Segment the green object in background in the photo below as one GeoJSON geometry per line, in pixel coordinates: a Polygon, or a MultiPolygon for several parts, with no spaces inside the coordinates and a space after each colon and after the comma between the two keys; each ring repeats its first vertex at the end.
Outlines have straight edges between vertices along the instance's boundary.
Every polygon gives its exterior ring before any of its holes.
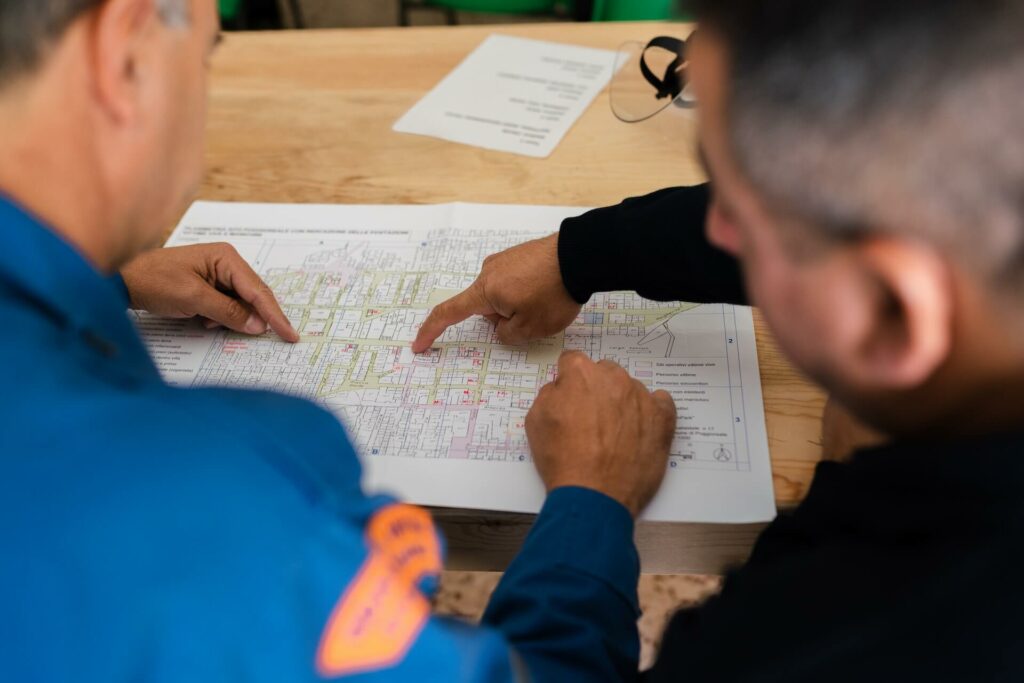
{"type": "MultiPolygon", "coordinates": [[[[451,12],[460,11],[505,14],[555,14],[557,9],[563,15],[580,3],[575,3],[571,0],[422,0],[422,6],[444,8],[451,12]]],[[[632,21],[680,19],[684,18],[678,7],[678,0],[592,0],[593,10],[589,17],[594,21],[632,21]]],[[[588,12],[587,7],[592,3],[584,3],[576,12],[588,12]]],[[[410,0],[402,0],[403,9],[410,0]]]]}
{"type": "Polygon", "coordinates": [[[558,3],[554,0],[430,0],[428,5],[442,7],[460,11],[490,13],[523,14],[542,13],[551,12],[558,3]]]}
{"type": "Polygon", "coordinates": [[[222,20],[230,21],[235,19],[238,15],[242,4],[242,0],[219,0],[219,12],[222,20]]]}
{"type": "Polygon", "coordinates": [[[679,18],[676,0],[594,0],[593,21],[623,21],[662,20],[679,18]]]}

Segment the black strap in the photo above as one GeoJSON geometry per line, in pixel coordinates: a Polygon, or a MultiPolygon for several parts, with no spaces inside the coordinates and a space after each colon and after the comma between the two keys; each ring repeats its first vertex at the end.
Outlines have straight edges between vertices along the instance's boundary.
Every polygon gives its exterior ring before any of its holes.
{"type": "Polygon", "coordinates": [[[653,39],[645,46],[640,58],[640,68],[644,77],[657,91],[656,99],[675,98],[685,89],[685,77],[680,71],[680,67],[686,63],[685,50],[686,42],[680,39],[666,36],[660,36],[653,39]],[[664,77],[659,79],[652,71],[646,61],[647,52],[653,48],[661,48],[673,53],[677,56],[667,67],[664,77]]]}

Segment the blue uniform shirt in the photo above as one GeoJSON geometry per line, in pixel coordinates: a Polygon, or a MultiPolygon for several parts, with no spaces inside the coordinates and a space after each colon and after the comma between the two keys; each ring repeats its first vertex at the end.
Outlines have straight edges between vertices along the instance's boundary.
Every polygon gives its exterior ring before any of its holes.
{"type": "Polygon", "coordinates": [[[523,549],[499,585],[480,627],[431,616],[428,597],[441,565],[442,546],[425,511],[361,492],[361,466],[339,423],[328,413],[304,401],[265,392],[173,388],[163,383],[128,317],[123,281],[97,273],[74,249],[16,205],[0,197],[0,351],[3,394],[0,418],[0,679],[15,681],[300,681],[344,678],[359,681],[605,681],[635,677],[639,647],[636,629],[638,561],[632,541],[633,523],[623,506],[596,492],[572,487],[552,492],[523,549]]]}

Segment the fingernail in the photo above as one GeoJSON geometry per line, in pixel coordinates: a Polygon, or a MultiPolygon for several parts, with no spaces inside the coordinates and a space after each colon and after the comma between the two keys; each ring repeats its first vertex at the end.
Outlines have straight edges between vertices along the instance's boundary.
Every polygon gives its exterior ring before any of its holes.
{"type": "Polygon", "coordinates": [[[248,334],[257,335],[265,333],[267,328],[266,323],[256,314],[251,314],[245,324],[245,330],[248,334]]]}

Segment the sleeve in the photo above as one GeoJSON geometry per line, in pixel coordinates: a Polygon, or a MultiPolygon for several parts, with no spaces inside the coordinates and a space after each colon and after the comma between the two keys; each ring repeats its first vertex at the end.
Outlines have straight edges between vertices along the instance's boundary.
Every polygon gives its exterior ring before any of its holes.
{"type": "Polygon", "coordinates": [[[565,487],[551,492],[522,549],[501,580],[484,615],[483,623],[501,633],[523,660],[533,681],[624,681],[636,679],[639,659],[638,600],[639,559],[633,540],[634,522],[625,507],[603,494],[585,488],[565,487]]]}
{"type": "Polygon", "coordinates": [[[580,303],[586,303],[595,292],[631,290],[646,298],[657,300],[681,300],[698,303],[726,303],[745,304],[747,300],[738,260],[708,243],[704,229],[710,198],[709,185],[666,189],[640,198],[628,199],[619,205],[595,210],[563,222],[559,236],[558,253],[563,280],[569,293],[580,303]]]}
{"type": "Polygon", "coordinates": [[[405,570],[436,552],[422,552],[413,523],[404,515],[422,515],[422,529],[433,529],[425,512],[405,505],[383,509],[369,525],[369,536],[376,536],[375,527],[408,539],[383,564],[380,576],[363,568],[344,591],[341,610],[332,619],[324,642],[333,643],[334,655],[321,650],[321,672],[326,678],[362,673],[368,683],[414,680],[440,680],[499,683],[563,681],[585,682],[632,681],[638,677],[639,649],[637,584],[640,564],[633,542],[633,520],[623,505],[600,493],[579,487],[564,487],[551,492],[524,545],[497,588],[479,627],[451,619],[427,616],[425,604],[407,579],[421,574],[405,570]],[[397,592],[409,597],[384,604],[379,598],[397,592]]]}
{"type": "MultiPolygon", "coordinates": [[[[569,681],[582,683],[636,680],[638,673],[639,652],[637,584],[640,564],[633,540],[633,521],[625,507],[603,494],[579,487],[564,487],[551,492],[528,537],[495,592],[479,627],[451,619],[430,616],[394,664],[367,673],[366,680],[376,683],[411,680],[440,680],[498,683],[569,681]]],[[[369,615],[386,624],[389,642],[412,612],[416,599],[387,616],[358,608],[358,630],[339,632],[338,645],[349,658],[363,659],[377,650],[372,641],[355,643],[354,632],[366,633],[369,615]]],[[[382,527],[407,533],[411,526],[389,520],[382,527]]],[[[409,547],[398,555],[403,558],[423,557],[409,547]]],[[[388,562],[390,574],[402,563],[388,562]]],[[[376,587],[367,594],[380,595],[383,591],[376,587]]],[[[346,592],[350,596],[357,594],[350,585],[346,592]]]]}

